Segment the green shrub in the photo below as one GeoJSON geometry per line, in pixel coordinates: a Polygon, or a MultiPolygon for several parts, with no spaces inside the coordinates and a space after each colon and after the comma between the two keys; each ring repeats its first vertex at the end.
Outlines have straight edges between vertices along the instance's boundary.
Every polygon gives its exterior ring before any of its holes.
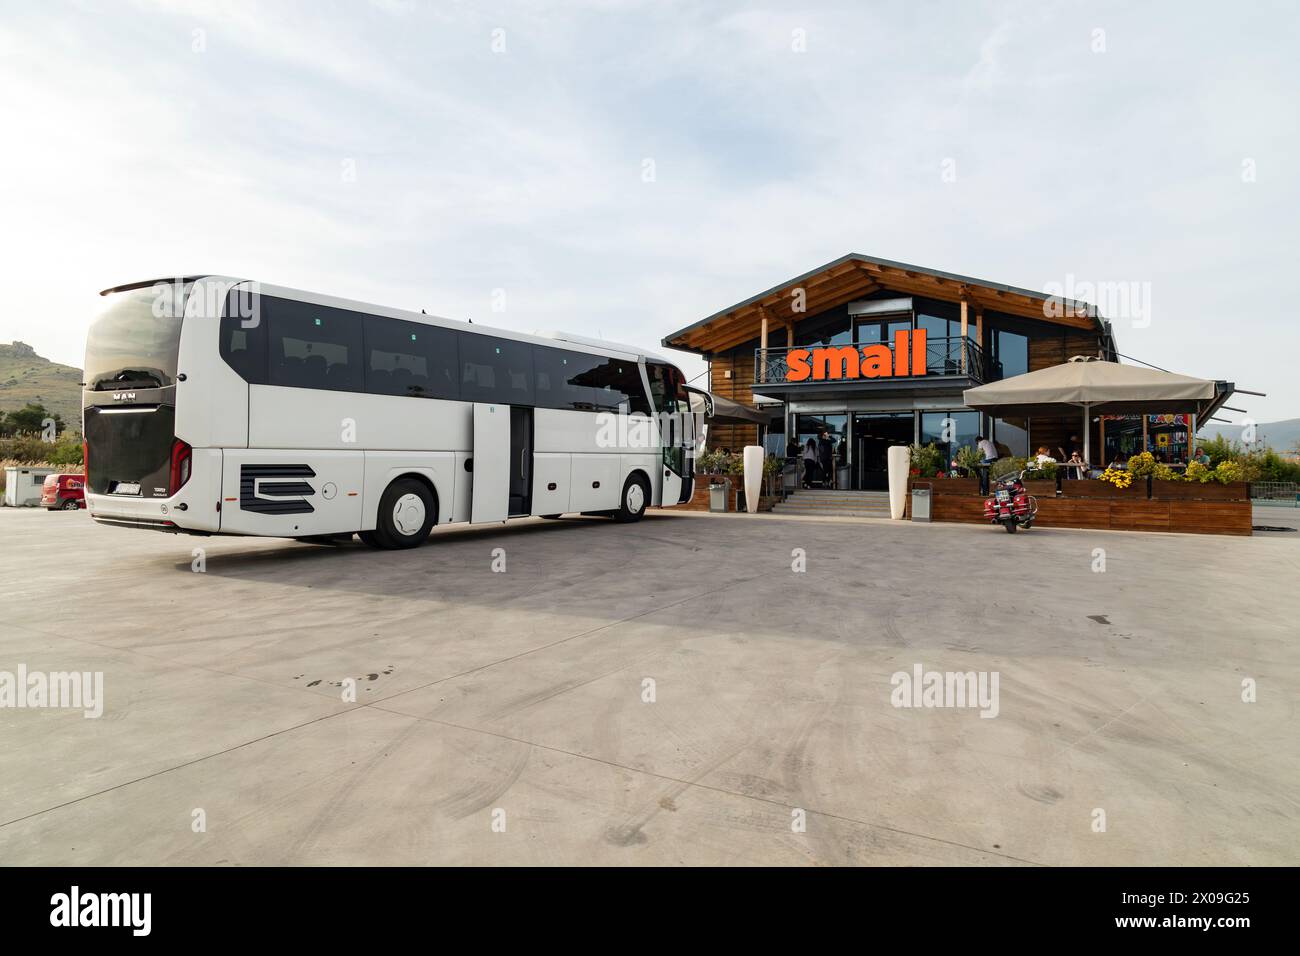
{"type": "Polygon", "coordinates": [[[989,466],[989,475],[991,480],[996,480],[1011,474],[1018,474],[1027,468],[1027,459],[1013,456],[999,459],[989,466]]]}
{"type": "Polygon", "coordinates": [[[82,461],[82,448],[80,436],[66,431],[56,442],[44,442],[38,434],[26,434],[10,438],[0,439],[0,458],[21,464],[81,465],[82,461]]]}
{"type": "Polygon", "coordinates": [[[960,448],[954,457],[955,466],[969,475],[973,475],[977,473],[976,469],[982,464],[983,457],[975,447],[969,446],[960,448]]]}
{"type": "Polygon", "coordinates": [[[932,442],[924,446],[915,444],[909,446],[911,470],[925,478],[933,478],[942,470],[946,469],[943,452],[932,442]]]}

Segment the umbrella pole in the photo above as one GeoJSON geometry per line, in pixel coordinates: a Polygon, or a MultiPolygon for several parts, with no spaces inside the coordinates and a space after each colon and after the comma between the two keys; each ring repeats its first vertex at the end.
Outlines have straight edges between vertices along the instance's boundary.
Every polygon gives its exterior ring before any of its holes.
{"type": "Polygon", "coordinates": [[[1083,460],[1087,462],[1089,467],[1094,467],[1090,455],[1090,422],[1089,407],[1088,403],[1084,403],[1083,408],[1083,460]]]}

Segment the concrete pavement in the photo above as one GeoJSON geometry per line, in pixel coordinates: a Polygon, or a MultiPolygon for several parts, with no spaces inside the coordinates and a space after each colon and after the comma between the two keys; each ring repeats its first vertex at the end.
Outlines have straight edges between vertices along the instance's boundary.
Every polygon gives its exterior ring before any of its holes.
{"type": "Polygon", "coordinates": [[[99,720],[68,709],[0,709],[0,864],[52,864],[1294,864],[1300,856],[1300,748],[1296,736],[1299,535],[1251,539],[1037,529],[1016,537],[979,526],[654,513],[633,527],[598,519],[532,520],[497,529],[444,528],[413,553],[243,538],[191,538],[98,527],[81,513],[0,509],[0,672],[103,671],[106,702],[99,720]],[[966,707],[895,708],[891,674],[922,670],[1001,675],[996,718],[966,707]],[[1256,701],[1243,703],[1243,679],[1255,680],[1256,701]]]}

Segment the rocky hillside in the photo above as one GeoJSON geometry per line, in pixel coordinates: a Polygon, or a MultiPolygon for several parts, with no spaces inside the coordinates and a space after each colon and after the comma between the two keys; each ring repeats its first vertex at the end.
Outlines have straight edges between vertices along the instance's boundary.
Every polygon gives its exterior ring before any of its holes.
{"type": "Polygon", "coordinates": [[[26,343],[16,341],[11,344],[0,343],[0,411],[15,411],[30,403],[37,403],[56,413],[79,430],[80,426],[81,388],[82,373],[80,369],[52,362],[40,356],[26,343]]]}

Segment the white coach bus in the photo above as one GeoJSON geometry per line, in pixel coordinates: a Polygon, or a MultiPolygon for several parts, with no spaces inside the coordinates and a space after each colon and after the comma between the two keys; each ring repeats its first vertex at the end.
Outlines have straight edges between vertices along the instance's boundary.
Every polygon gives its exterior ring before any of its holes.
{"type": "Polygon", "coordinates": [[[130,284],[103,291],[109,302],[88,333],[83,400],[87,510],[100,523],[189,533],[321,538],[357,534],[371,547],[406,548],[421,544],[435,525],[583,512],[635,522],[648,507],[682,504],[691,498],[696,423],[681,370],[654,356],[573,336],[533,336],[226,277],[202,276],[130,284]]]}

